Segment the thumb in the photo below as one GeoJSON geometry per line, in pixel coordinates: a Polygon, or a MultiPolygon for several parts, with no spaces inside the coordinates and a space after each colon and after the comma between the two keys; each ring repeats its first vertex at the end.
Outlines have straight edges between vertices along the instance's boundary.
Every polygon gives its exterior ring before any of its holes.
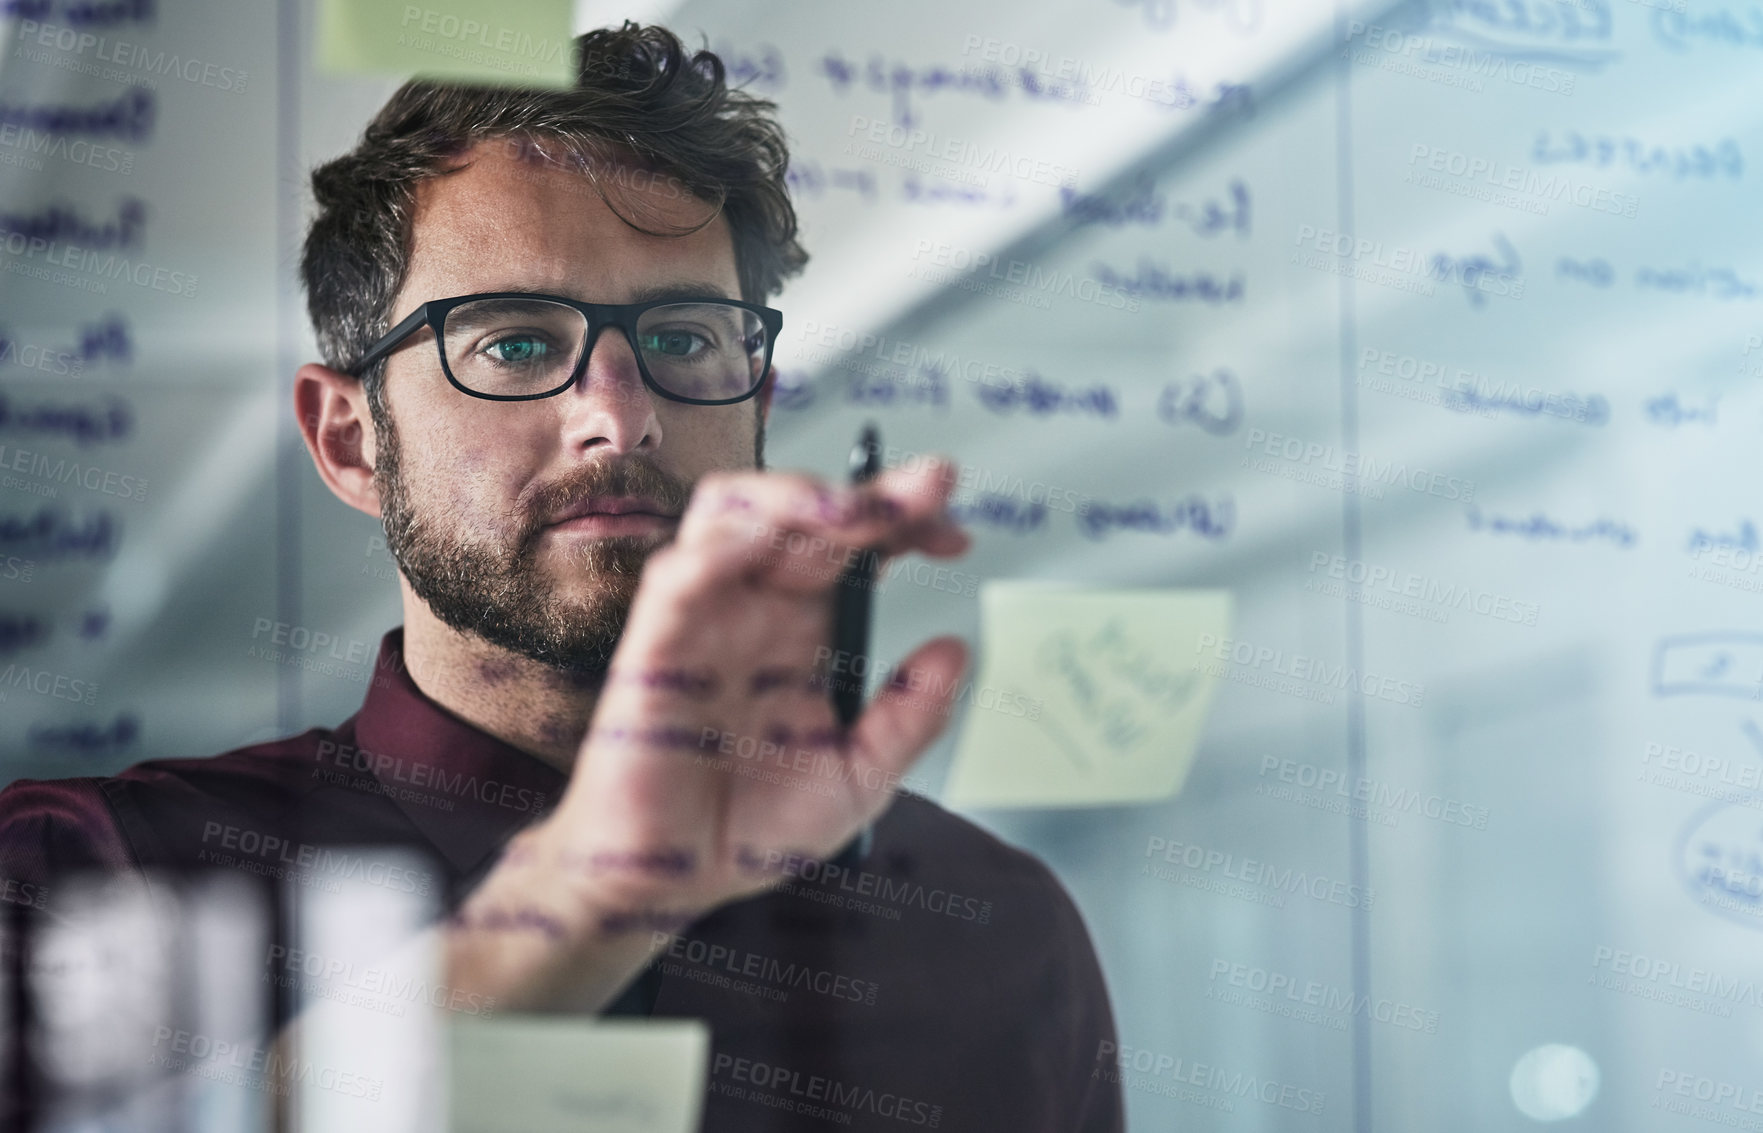
{"type": "Polygon", "coordinates": [[[946,727],[968,659],[968,651],[963,639],[947,635],[924,643],[903,660],[853,725],[849,751],[858,763],[898,777],[904,774],[946,727]]]}

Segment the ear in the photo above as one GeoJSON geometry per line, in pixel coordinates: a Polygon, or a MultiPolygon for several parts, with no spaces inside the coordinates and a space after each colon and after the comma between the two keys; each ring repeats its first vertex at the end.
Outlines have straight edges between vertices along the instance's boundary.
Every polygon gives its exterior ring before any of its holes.
{"type": "Polygon", "coordinates": [[[374,433],[371,415],[361,380],[317,364],[306,364],[297,371],[294,386],[295,413],[306,445],[321,478],[336,496],[350,506],[378,518],[381,504],[374,483],[374,433]]]}

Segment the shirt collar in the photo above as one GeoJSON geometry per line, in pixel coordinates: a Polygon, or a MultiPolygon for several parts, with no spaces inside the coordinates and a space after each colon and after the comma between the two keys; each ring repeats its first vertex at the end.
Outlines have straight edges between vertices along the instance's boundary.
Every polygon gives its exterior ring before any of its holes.
{"type": "Polygon", "coordinates": [[[475,873],[515,833],[549,811],[567,782],[564,774],[540,759],[493,737],[454,715],[422,692],[410,677],[403,655],[402,626],[384,635],[363,706],[355,719],[358,750],[349,756],[357,770],[373,775],[383,792],[460,876],[475,873]]]}

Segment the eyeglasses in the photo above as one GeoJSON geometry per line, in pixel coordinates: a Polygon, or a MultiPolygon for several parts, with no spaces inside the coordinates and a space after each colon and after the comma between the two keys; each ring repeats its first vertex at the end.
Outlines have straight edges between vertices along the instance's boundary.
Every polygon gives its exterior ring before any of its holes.
{"type": "Polygon", "coordinates": [[[443,371],[452,385],[469,396],[498,401],[534,400],[553,396],[572,386],[584,374],[593,345],[607,327],[619,327],[633,350],[644,385],[669,400],[698,405],[727,405],[750,399],[762,385],[782,323],[781,311],[723,298],[673,299],[618,305],[584,303],[562,297],[524,292],[496,292],[427,301],[374,344],[350,373],[358,377],[425,326],[433,330],[443,371]]]}

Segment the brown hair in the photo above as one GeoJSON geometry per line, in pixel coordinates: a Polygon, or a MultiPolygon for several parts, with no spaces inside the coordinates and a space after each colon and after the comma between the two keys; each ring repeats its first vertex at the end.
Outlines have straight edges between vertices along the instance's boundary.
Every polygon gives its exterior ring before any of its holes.
{"type": "MultiPolygon", "coordinates": [[[[349,371],[396,317],[391,308],[408,271],[415,185],[457,167],[456,156],[478,141],[505,137],[549,161],[561,150],[627,224],[649,233],[607,197],[603,171],[635,165],[667,176],[710,205],[702,224],[721,214],[730,228],[743,300],[763,303],[806,263],[785,181],[789,152],[771,102],[728,87],[722,62],[707,49],[691,53],[667,28],[624,26],[590,32],[576,39],[577,85],[567,90],[445,85],[419,80],[403,85],[369,124],[356,150],[315,168],[311,181],[319,210],[307,235],[301,267],[309,311],[326,365],[349,371]]],[[[362,375],[376,418],[383,410],[379,389],[382,365],[362,375]]]]}

